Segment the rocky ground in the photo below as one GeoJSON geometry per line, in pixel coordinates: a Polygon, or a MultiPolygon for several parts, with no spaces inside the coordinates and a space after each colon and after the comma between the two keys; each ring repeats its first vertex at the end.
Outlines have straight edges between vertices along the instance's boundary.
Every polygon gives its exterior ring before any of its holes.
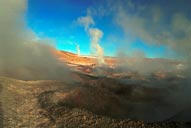
{"type": "MultiPolygon", "coordinates": [[[[75,99],[79,96],[83,97],[83,91],[74,91],[78,88],[83,88],[82,85],[68,83],[57,81],[23,81],[1,77],[0,80],[0,128],[184,128],[191,127],[191,123],[172,122],[150,123],[146,123],[142,121],[127,119],[113,118],[109,116],[100,114],[95,114],[93,110],[93,112],[83,108],[83,101],[80,99],[76,100],[75,105],[71,97],[75,99]]],[[[95,105],[94,104],[89,106],[91,107],[95,105]]],[[[91,97],[90,93],[88,96],[91,97]]],[[[99,110],[100,108],[94,110],[99,110]]]]}

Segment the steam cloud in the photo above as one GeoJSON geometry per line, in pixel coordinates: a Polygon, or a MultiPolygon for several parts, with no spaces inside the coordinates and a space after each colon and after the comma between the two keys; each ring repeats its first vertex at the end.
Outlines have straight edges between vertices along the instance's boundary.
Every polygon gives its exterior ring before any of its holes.
{"type": "Polygon", "coordinates": [[[94,25],[95,23],[92,17],[88,15],[87,16],[78,18],[77,21],[79,24],[84,26],[86,31],[88,31],[89,36],[90,34],[91,42],[91,46],[93,50],[93,53],[95,53],[97,57],[98,63],[98,65],[103,65],[105,63],[104,60],[104,51],[102,47],[100,46],[99,42],[103,35],[103,33],[100,29],[96,28],[90,28],[90,25],[94,25]]]}
{"type": "Polygon", "coordinates": [[[1,0],[0,3],[0,60],[0,75],[7,76],[15,78],[24,79],[64,79],[67,73],[69,73],[65,66],[61,65],[55,57],[53,53],[54,53],[54,49],[49,45],[45,44],[53,44],[53,41],[49,39],[39,40],[37,41],[34,33],[26,27],[24,20],[24,14],[27,7],[27,0],[1,0]]]}
{"type": "MultiPolygon", "coordinates": [[[[148,5],[149,4],[137,4],[131,0],[127,1],[118,0],[117,2],[114,0],[112,0],[100,7],[102,12],[101,16],[113,14],[114,23],[119,26],[124,33],[125,37],[123,41],[124,44],[127,43],[129,44],[138,38],[148,45],[163,46],[167,47],[167,51],[165,51],[166,57],[173,52],[175,59],[184,60],[185,70],[184,74],[186,74],[187,78],[191,79],[191,50],[190,52],[191,46],[191,24],[190,13],[191,9],[187,6],[186,2],[176,1],[172,2],[168,1],[167,3],[173,7],[173,8],[170,12],[168,7],[162,7],[156,3],[148,5]],[[188,14],[181,11],[184,5],[187,9],[188,14]],[[173,9],[178,7],[179,11],[173,9]]],[[[165,63],[161,65],[162,61],[158,65],[156,64],[152,65],[151,63],[150,71],[155,71],[162,68],[167,70],[170,68],[165,63]]],[[[138,65],[134,65],[130,67],[127,60],[125,65],[129,69],[133,69],[138,71],[136,72],[145,72],[145,66],[138,65]]],[[[137,54],[132,56],[124,57],[118,54],[118,57],[122,59],[126,59],[130,57],[136,58],[136,60],[140,60],[141,64],[146,56],[141,57],[137,54]]],[[[100,11],[98,8],[97,15],[99,15],[100,11]]],[[[124,49],[119,49],[119,51],[124,51],[125,54],[124,49]]],[[[143,55],[144,55],[144,51],[140,51],[143,55]]]]}
{"type": "MultiPolygon", "coordinates": [[[[120,5],[114,9],[117,12],[114,19],[115,19],[116,24],[118,24],[124,32],[126,36],[133,40],[138,38],[139,39],[150,45],[150,44],[159,45],[163,45],[167,47],[176,54],[177,58],[180,58],[186,62],[188,71],[186,71],[187,77],[191,76],[190,70],[191,54],[190,48],[191,50],[191,43],[190,45],[191,39],[191,20],[188,15],[185,14],[181,12],[176,12],[170,15],[163,10],[158,6],[152,5],[154,6],[146,6],[136,5],[136,7],[134,3],[131,3],[131,6],[128,7],[132,10],[138,10],[138,13],[134,14],[130,13],[126,9],[122,4],[118,4],[120,5]],[[168,21],[166,20],[169,19],[168,21]]],[[[156,68],[158,68],[153,65],[152,67],[156,68]]]]}
{"type": "Polygon", "coordinates": [[[165,21],[169,15],[165,15],[165,11],[164,13],[161,8],[157,7],[145,7],[144,9],[140,7],[137,7],[139,11],[145,14],[148,14],[148,16],[139,14],[133,15],[129,13],[125,10],[125,7],[119,7],[117,10],[117,15],[116,13],[115,19],[116,23],[120,26],[127,36],[133,39],[139,38],[140,39],[149,44],[153,44],[162,45],[168,46],[171,50],[173,50],[179,55],[183,57],[187,60],[187,57],[191,55],[190,51],[191,45],[190,46],[191,39],[190,34],[191,36],[191,19],[184,14],[180,12],[174,13],[170,18],[170,22],[165,21]]]}
{"type": "Polygon", "coordinates": [[[95,23],[92,17],[88,15],[88,16],[78,18],[77,21],[80,25],[84,26],[86,31],[89,29],[90,25],[94,25],[95,23]]]}
{"type": "MultiPolygon", "coordinates": [[[[191,114],[188,114],[191,108],[191,100],[190,96],[191,84],[191,37],[191,24],[190,13],[186,13],[181,11],[184,6],[187,10],[187,12],[191,11],[190,7],[188,5],[190,1],[185,2],[179,1],[166,1],[171,7],[172,5],[172,10],[169,9],[169,7],[164,7],[158,6],[154,1],[155,5],[151,4],[138,4],[132,0],[126,1],[119,0],[116,2],[115,0],[111,0],[106,4],[102,8],[105,13],[104,15],[108,15],[108,13],[112,13],[114,17],[114,22],[122,29],[127,40],[124,40],[124,44],[132,42],[137,39],[141,40],[149,45],[159,45],[167,46],[168,50],[172,51],[176,54],[177,59],[182,60],[175,63],[179,62],[179,64],[174,64],[170,63],[170,60],[160,61],[146,61],[144,54],[135,54],[131,56],[124,56],[120,54],[118,56],[121,60],[117,68],[122,68],[122,71],[135,71],[140,74],[144,77],[146,77],[154,72],[160,71],[163,72],[171,72],[170,77],[174,75],[178,75],[176,71],[181,69],[180,74],[185,77],[180,80],[175,79],[178,81],[175,85],[171,85],[178,88],[174,90],[169,90],[169,97],[160,97],[168,100],[169,105],[170,104],[174,106],[166,111],[166,115],[174,113],[174,115],[179,114],[181,120],[190,120],[191,114]]],[[[170,82],[164,81],[155,81],[154,79],[150,82],[155,87],[169,87],[170,82]]],[[[121,48],[120,51],[124,51],[121,48]]],[[[167,55],[169,51],[167,51],[167,55]]],[[[100,10],[96,11],[99,12],[100,10]]],[[[143,53],[142,51],[139,52],[143,53]]]]}

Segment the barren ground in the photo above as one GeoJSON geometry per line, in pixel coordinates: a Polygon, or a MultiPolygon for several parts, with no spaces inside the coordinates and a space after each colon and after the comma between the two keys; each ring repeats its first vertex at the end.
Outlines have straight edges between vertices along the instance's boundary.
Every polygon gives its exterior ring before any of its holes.
{"type": "Polygon", "coordinates": [[[177,123],[173,122],[169,123],[144,123],[143,121],[139,121],[127,119],[120,119],[112,118],[108,116],[104,116],[100,114],[94,114],[94,113],[84,109],[80,109],[80,107],[75,107],[68,103],[62,101],[67,99],[68,92],[70,92],[76,88],[78,88],[74,85],[70,85],[66,83],[57,81],[22,81],[1,77],[0,80],[1,97],[0,108],[0,126],[3,128],[79,128],[88,128],[86,127],[95,128],[139,128],[148,128],[153,127],[151,128],[169,127],[173,128],[178,127],[185,127],[191,125],[184,123],[177,123]]]}
{"type": "MultiPolygon", "coordinates": [[[[37,81],[23,81],[4,77],[0,77],[0,128],[184,128],[191,127],[191,123],[181,122],[174,122],[171,120],[163,120],[160,122],[151,123],[142,121],[135,118],[140,115],[140,118],[151,119],[158,119],[162,118],[154,115],[161,115],[168,118],[168,115],[163,114],[163,111],[154,110],[152,105],[157,106],[161,106],[164,111],[163,106],[169,108],[173,108],[173,106],[168,107],[168,103],[163,98],[169,94],[162,89],[153,88],[149,88],[142,86],[129,84],[125,85],[115,80],[125,76],[122,74],[113,74],[108,71],[104,72],[107,77],[97,77],[97,74],[93,70],[92,64],[96,64],[95,58],[83,57],[79,57],[75,54],[64,52],[58,52],[57,54],[62,62],[67,62],[70,67],[71,65],[72,73],[70,77],[74,80],[73,82],[45,80],[37,81]],[[146,115],[145,112],[149,112],[146,115]]],[[[135,74],[126,74],[126,77],[131,80],[135,78],[142,82],[147,82],[135,74]]],[[[110,66],[114,65],[118,61],[114,58],[107,58],[106,63],[110,66]]],[[[155,79],[162,78],[163,74],[157,74],[155,79]]]]}

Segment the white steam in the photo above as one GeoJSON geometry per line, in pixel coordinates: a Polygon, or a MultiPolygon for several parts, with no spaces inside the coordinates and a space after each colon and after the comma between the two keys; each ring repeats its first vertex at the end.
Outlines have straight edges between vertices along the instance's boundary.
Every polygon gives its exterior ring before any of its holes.
{"type": "Polygon", "coordinates": [[[64,66],[58,63],[58,61],[54,55],[54,50],[56,50],[50,46],[45,44],[51,44],[54,42],[50,39],[40,40],[36,40],[37,38],[33,32],[26,27],[24,20],[24,14],[27,7],[27,0],[0,0],[0,75],[16,78],[23,79],[60,79],[65,78],[68,72],[64,66]]]}
{"type": "Polygon", "coordinates": [[[191,53],[189,49],[191,49],[191,44],[190,46],[191,38],[191,20],[189,17],[182,13],[175,13],[171,15],[173,16],[164,15],[165,13],[158,7],[151,10],[150,9],[149,7],[144,10],[138,10],[143,13],[142,15],[140,14],[136,14],[134,15],[130,13],[126,10],[126,7],[120,7],[116,10],[117,12],[115,18],[116,23],[120,26],[126,35],[127,36],[133,39],[139,38],[140,39],[146,43],[151,44],[163,45],[167,46],[172,50],[173,50],[178,54],[186,59],[187,59],[187,57],[191,55],[191,53]],[[151,14],[147,12],[153,12],[151,14]],[[168,22],[167,20],[167,16],[169,20],[168,22]],[[145,13],[149,14],[145,15],[144,14],[147,14],[145,13]]]}
{"type": "Polygon", "coordinates": [[[81,25],[83,25],[90,36],[91,40],[91,48],[93,49],[93,53],[95,53],[97,57],[98,63],[98,65],[102,65],[105,64],[104,59],[104,51],[102,47],[101,47],[99,43],[103,35],[103,33],[100,29],[96,28],[90,28],[90,25],[94,25],[95,23],[92,17],[88,15],[88,16],[78,18],[77,22],[81,25]]]}
{"type": "Polygon", "coordinates": [[[104,64],[104,59],[103,50],[101,46],[100,47],[99,42],[103,35],[103,32],[100,30],[96,28],[97,29],[91,29],[93,28],[89,29],[89,33],[91,38],[91,44],[93,49],[94,49],[98,59],[98,64],[100,65],[104,64]]]}
{"type": "Polygon", "coordinates": [[[78,56],[80,56],[80,47],[77,43],[76,45],[76,48],[78,56]]]}
{"type": "Polygon", "coordinates": [[[81,17],[77,19],[77,21],[80,25],[84,26],[86,31],[88,30],[90,25],[94,25],[95,24],[93,18],[90,16],[84,16],[86,17],[81,17]]]}
{"type": "Polygon", "coordinates": [[[154,73],[159,72],[172,72],[176,70],[177,68],[175,64],[173,66],[170,61],[166,59],[147,59],[144,53],[145,52],[139,51],[134,51],[130,56],[122,55],[122,53],[118,55],[119,59],[119,61],[117,65],[117,68],[119,68],[123,70],[123,72],[128,72],[128,71],[140,73],[138,74],[145,76],[149,76],[154,73]]]}

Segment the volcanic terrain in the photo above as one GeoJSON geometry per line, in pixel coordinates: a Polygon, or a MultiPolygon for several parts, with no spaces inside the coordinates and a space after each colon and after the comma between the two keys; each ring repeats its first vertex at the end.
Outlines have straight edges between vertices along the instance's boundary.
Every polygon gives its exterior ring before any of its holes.
{"type": "MultiPolygon", "coordinates": [[[[1,97],[0,104],[0,127],[5,128],[84,128],[160,128],[191,127],[190,121],[189,106],[186,108],[176,108],[174,102],[168,102],[173,99],[172,92],[178,92],[180,83],[186,79],[180,75],[174,74],[170,71],[166,72],[158,71],[154,72],[150,75],[142,75],[133,71],[127,72],[116,68],[121,59],[110,57],[105,57],[105,64],[101,65],[97,65],[96,57],[84,56],[79,56],[72,53],[61,51],[56,51],[55,54],[59,59],[59,63],[67,64],[67,66],[70,71],[70,76],[67,76],[68,80],[64,79],[54,80],[20,80],[4,77],[0,77],[0,93],[1,97]],[[164,87],[158,85],[165,83],[164,87]]],[[[180,62],[168,61],[171,65],[176,65],[180,62]]],[[[153,60],[147,59],[144,61],[166,61],[168,60],[153,60]]],[[[134,62],[132,58],[131,62],[134,62]]]]}

